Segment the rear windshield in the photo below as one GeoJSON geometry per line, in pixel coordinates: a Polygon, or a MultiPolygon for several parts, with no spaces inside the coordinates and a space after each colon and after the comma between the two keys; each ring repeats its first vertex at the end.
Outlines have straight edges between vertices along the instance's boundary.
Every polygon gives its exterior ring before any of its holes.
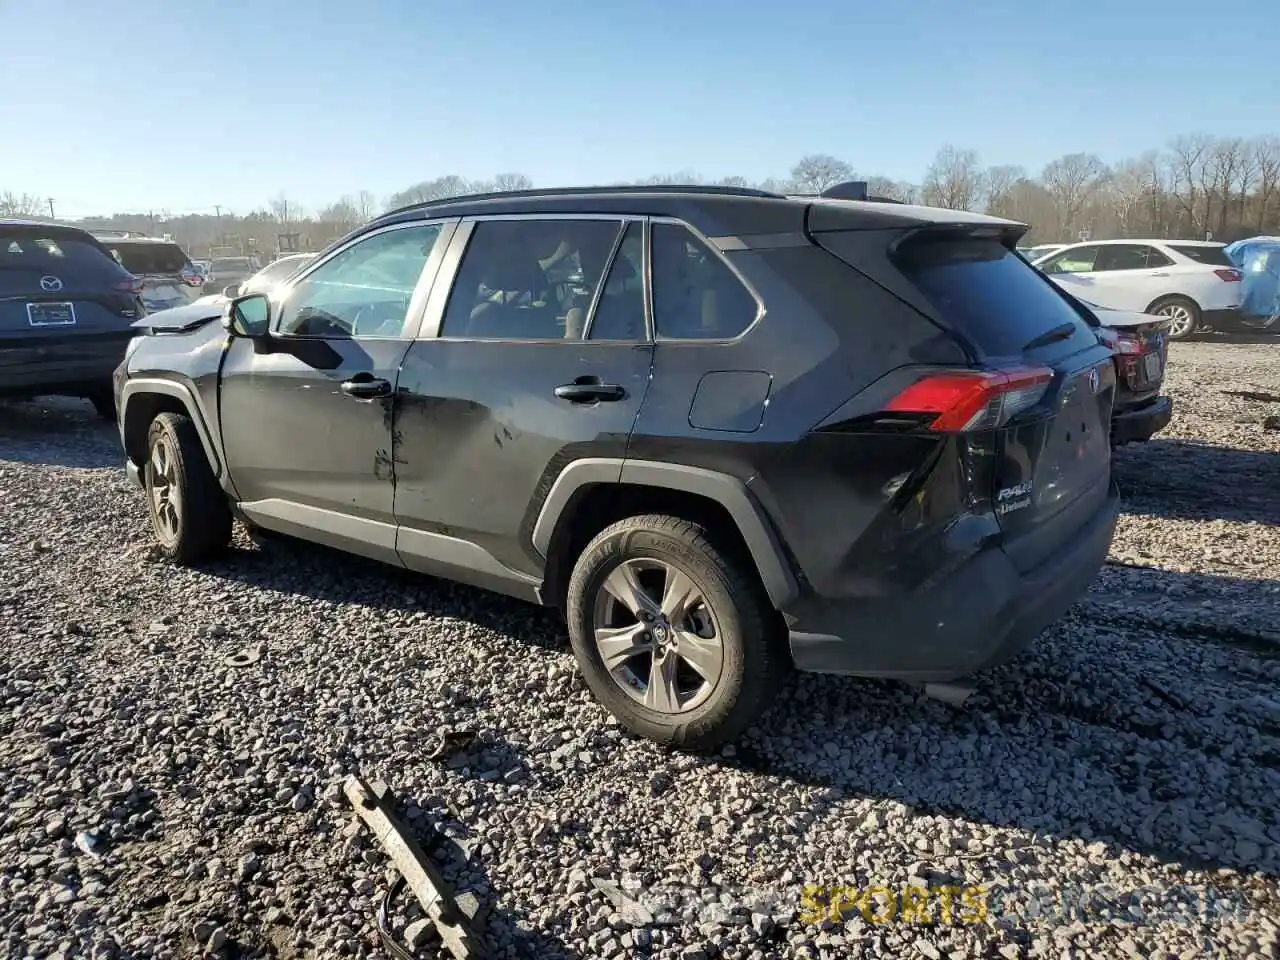
{"type": "Polygon", "coordinates": [[[246,258],[223,258],[212,261],[211,269],[213,273],[228,272],[249,272],[254,269],[252,260],[246,258]]]}
{"type": "Polygon", "coordinates": [[[111,262],[103,250],[90,240],[57,234],[45,236],[29,231],[0,228],[0,269],[13,268],[43,270],[81,266],[99,269],[111,262]]]}
{"type": "Polygon", "coordinates": [[[1229,267],[1235,266],[1225,252],[1225,247],[1215,245],[1209,246],[1168,244],[1169,248],[1179,254],[1206,265],[1229,267]]]}
{"type": "Polygon", "coordinates": [[[127,270],[136,275],[179,275],[189,264],[189,260],[180,247],[171,243],[131,243],[115,241],[103,241],[127,270]]]}
{"type": "Polygon", "coordinates": [[[1076,336],[1089,335],[1089,326],[1073,306],[1033,267],[995,240],[922,240],[902,247],[897,254],[898,267],[924,294],[947,324],[973,341],[983,352],[993,356],[1015,356],[1021,354],[1031,340],[1065,324],[1077,325],[1076,336]]]}

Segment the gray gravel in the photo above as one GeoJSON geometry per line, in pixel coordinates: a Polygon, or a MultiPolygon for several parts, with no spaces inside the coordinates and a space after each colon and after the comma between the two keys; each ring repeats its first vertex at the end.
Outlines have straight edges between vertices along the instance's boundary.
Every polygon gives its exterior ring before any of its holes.
{"type": "MultiPolygon", "coordinates": [[[[717,761],[674,755],[624,736],[583,689],[556,620],[538,609],[297,544],[238,545],[233,557],[204,572],[179,571],[151,556],[141,500],[122,473],[116,435],[76,401],[0,406],[0,955],[14,957],[379,956],[373,917],[387,884],[385,855],[350,825],[337,785],[352,770],[387,779],[403,795],[411,824],[441,826],[455,842],[439,855],[449,875],[482,905],[491,940],[503,957],[1054,957],[1276,956],[1280,901],[1280,434],[1261,426],[1279,407],[1280,345],[1175,344],[1169,370],[1178,417],[1164,440],[1120,451],[1116,468],[1129,502],[1110,565],[1087,598],[1016,662],[982,677],[976,698],[958,710],[891,683],[807,677],[796,680],[761,729],[717,761]],[[815,923],[805,884],[925,888],[932,925],[886,916],[877,898],[815,923]],[[444,763],[423,759],[439,726],[472,727],[478,740],[444,763]],[[944,902],[940,886],[985,888],[985,919],[973,889],[944,902]],[[262,656],[245,667],[227,667],[225,657],[252,648],[262,656]]],[[[402,905],[393,910],[401,927],[416,917],[402,905]]]]}

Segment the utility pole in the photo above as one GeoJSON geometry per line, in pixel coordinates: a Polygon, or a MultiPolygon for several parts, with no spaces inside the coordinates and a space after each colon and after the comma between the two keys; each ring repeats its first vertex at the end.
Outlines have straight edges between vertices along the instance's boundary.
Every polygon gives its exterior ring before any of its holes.
{"type": "Polygon", "coordinates": [[[51,197],[47,198],[49,207],[50,219],[56,219],[54,208],[54,198],[51,197]]]}

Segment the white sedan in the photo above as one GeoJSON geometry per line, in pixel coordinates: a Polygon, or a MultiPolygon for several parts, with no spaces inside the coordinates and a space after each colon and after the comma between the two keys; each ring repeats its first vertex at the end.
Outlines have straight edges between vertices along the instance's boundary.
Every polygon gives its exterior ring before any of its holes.
{"type": "Polygon", "coordinates": [[[1238,315],[1242,297],[1242,275],[1226,256],[1223,244],[1201,241],[1126,239],[1072,244],[1036,260],[1034,265],[1077,298],[1095,303],[1107,309],[1164,316],[1170,320],[1170,339],[1184,339],[1199,330],[1219,325],[1231,325],[1238,315]]]}

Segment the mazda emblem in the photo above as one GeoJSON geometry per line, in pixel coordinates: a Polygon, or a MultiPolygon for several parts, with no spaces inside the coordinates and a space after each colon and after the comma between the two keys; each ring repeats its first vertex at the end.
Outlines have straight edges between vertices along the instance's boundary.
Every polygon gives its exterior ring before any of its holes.
{"type": "Polygon", "coordinates": [[[56,292],[61,291],[63,287],[63,283],[58,277],[49,275],[41,277],[39,282],[42,290],[49,292],[56,292]]]}

